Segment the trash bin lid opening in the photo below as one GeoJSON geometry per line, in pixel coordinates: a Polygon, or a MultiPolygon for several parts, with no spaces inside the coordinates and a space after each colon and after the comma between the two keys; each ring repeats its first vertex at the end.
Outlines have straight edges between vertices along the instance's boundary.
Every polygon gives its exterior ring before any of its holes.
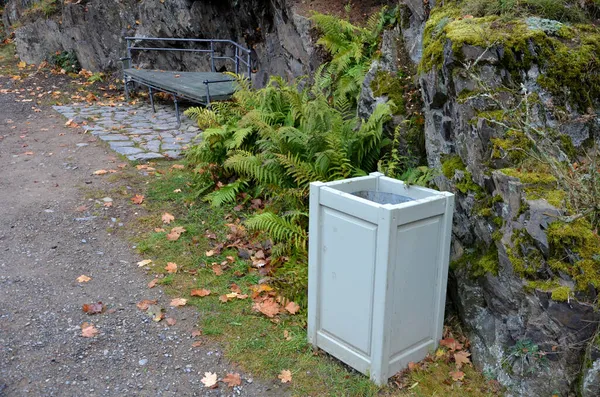
{"type": "Polygon", "coordinates": [[[415,200],[407,196],[400,195],[392,193],[369,190],[353,192],[352,195],[380,204],[393,204],[391,205],[399,204],[415,200]]]}

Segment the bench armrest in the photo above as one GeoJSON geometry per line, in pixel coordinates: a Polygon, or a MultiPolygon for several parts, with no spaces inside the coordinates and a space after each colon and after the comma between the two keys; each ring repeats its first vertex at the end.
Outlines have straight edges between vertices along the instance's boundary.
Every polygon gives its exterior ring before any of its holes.
{"type": "Polygon", "coordinates": [[[131,57],[123,57],[119,59],[123,64],[123,68],[129,68],[131,67],[131,63],[132,59],[131,57]]]}

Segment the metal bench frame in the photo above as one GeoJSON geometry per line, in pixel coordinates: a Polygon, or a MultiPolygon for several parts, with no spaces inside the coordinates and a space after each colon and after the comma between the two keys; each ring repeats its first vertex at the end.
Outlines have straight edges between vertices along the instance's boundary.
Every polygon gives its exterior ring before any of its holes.
{"type": "Polygon", "coordinates": [[[213,84],[233,81],[233,79],[211,80],[204,80],[203,82],[206,86],[206,100],[203,100],[199,97],[194,97],[181,93],[176,92],[175,87],[170,91],[168,88],[155,86],[148,82],[127,74],[127,69],[134,68],[132,54],[136,51],[163,51],[201,53],[210,54],[211,72],[216,72],[215,60],[224,60],[233,62],[236,74],[245,73],[249,79],[252,73],[251,62],[251,51],[237,43],[231,40],[221,39],[200,39],[178,38],[138,37],[125,37],[127,45],[127,56],[119,59],[123,64],[123,69],[125,96],[127,101],[129,98],[129,84],[137,83],[144,86],[148,87],[151,104],[154,112],[155,108],[153,96],[154,91],[164,92],[173,96],[177,119],[177,128],[179,128],[181,123],[178,99],[183,99],[211,107],[210,85],[213,84]],[[199,43],[208,47],[204,49],[200,48],[176,48],[143,46],[141,42],[162,42],[190,43],[199,43]],[[234,57],[216,52],[215,47],[216,43],[224,43],[234,47],[234,57]]]}

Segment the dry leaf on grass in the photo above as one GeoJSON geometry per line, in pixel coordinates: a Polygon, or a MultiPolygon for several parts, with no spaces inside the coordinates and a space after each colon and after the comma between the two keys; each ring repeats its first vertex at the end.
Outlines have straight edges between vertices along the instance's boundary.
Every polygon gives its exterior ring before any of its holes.
{"type": "Polygon", "coordinates": [[[81,335],[82,337],[91,338],[95,337],[98,333],[99,331],[95,328],[93,324],[85,323],[81,325],[82,331],[81,335]]]}
{"type": "Polygon", "coordinates": [[[185,166],[180,164],[175,164],[170,168],[177,169],[181,169],[179,170],[185,169],[185,166]]]}
{"type": "Polygon", "coordinates": [[[469,357],[471,354],[465,351],[459,351],[454,354],[454,359],[456,364],[456,368],[459,369],[465,364],[469,364],[471,363],[469,357]]]}
{"type": "Polygon", "coordinates": [[[187,302],[187,299],[181,298],[175,298],[171,300],[170,305],[170,306],[175,307],[185,306],[187,302]]]}
{"type": "Polygon", "coordinates": [[[229,373],[221,380],[225,383],[230,387],[239,386],[241,385],[241,378],[239,373],[229,373]]]}
{"type": "Polygon", "coordinates": [[[282,370],[278,377],[281,381],[281,383],[286,383],[291,382],[292,378],[292,376],[291,371],[287,370],[282,370]]]}
{"type": "Polygon", "coordinates": [[[212,269],[215,274],[215,275],[219,276],[223,274],[223,270],[221,266],[218,264],[216,263],[212,265],[212,269]]]}
{"type": "Polygon", "coordinates": [[[162,220],[164,224],[169,224],[176,219],[175,218],[173,215],[172,215],[168,213],[164,213],[162,216],[162,220]]]}
{"type": "Polygon", "coordinates": [[[272,318],[279,313],[280,305],[272,298],[268,298],[261,302],[254,302],[253,309],[262,313],[268,317],[272,318]]]}
{"type": "Polygon", "coordinates": [[[105,307],[102,303],[103,302],[98,302],[96,303],[88,304],[84,304],[82,307],[83,312],[84,312],[89,315],[92,315],[101,313],[104,311],[105,307]]]}
{"type": "Polygon", "coordinates": [[[170,233],[168,234],[167,235],[167,240],[171,241],[175,241],[179,239],[181,234],[185,232],[186,230],[185,228],[181,227],[176,227],[172,228],[170,233]]]}
{"type": "Polygon", "coordinates": [[[140,310],[145,311],[152,305],[156,305],[157,304],[157,300],[146,300],[148,299],[138,302],[136,305],[140,310]]]}
{"type": "Polygon", "coordinates": [[[451,371],[450,374],[453,380],[456,381],[463,380],[465,375],[464,372],[460,371],[451,371]]]}
{"type": "Polygon", "coordinates": [[[177,273],[177,271],[178,267],[176,263],[170,262],[168,262],[166,268],[165,266],[165,270],[169,273],[177,273]]]}
{"type": "Polygon", "coordinates": [[[153,260],[147,259],[145,260],[144,260],[137,262],[138,267],[143,267],[151,264],[153,260]]]}
{"type": "Polygon", "coordinates": [[[90,281],[91,279],[91,278],[85,275],[81,275],[75,280],[80,283],[86,283],[90,281]]]}
{"type": "Polygon", "coordinates": [[[219,301],[223,303],[225,303],[229,301],[229,299],[227,295],[223,295],[219,296],[219,301]]]}
{"type": "Polygon", "coordinates": [[[288,330],[284,330],[284,339],[287,341],[291,341],[292,339],[292,337],[289,331],[288,330]]]}
{"type": "Polygon", "coordinates": [[[206,296],[210,295],[211,291],[206,289],[195,289],[191,291],[191,296],[205,297],[206,296]]]}
{"type": "Polygon", "coordinates": [[[204,376],[201,380],[201,382],[206,386],[204,387],[212,388],[216,386],[217,382],[217,373],[205,372],[204,376]]]}
{"type": "Polygon", "coordinates": [[[143,195],[137,194],[131,198],[131,200],[134,204],[138,204],[138,205],[143,203],[145,197],[143,195]]]}
{"type": "Polygon", "coordinates": [[[210,257],[214,256],[215,254],[214,250],[210,250],[205,252],[205,256],[210,257]]]}
{"type": "Polygon", "coordinates": [[[463,348],[463,345],[454,339],[452,338],[448,338],[440,340],[440,345],[449,349],[453,351],[460,350],[463,348]]]}
{"type": "Polygon", "coordinates": [[[299,311],[300,307],[299,305],[294,302],[290,301],[290,303],[289,301],[285,307],[285,309],[291,314],[295,314],[299,311]]]}

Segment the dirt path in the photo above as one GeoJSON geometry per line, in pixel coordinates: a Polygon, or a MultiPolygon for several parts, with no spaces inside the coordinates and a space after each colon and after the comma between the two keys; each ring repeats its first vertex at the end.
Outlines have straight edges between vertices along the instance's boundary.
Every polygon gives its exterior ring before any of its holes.
{"type": "MultiPolygon", "coordinates": [[[[84,189],[100,192],[113,188],[109,178],[93,177],[93,171],[123,163],[99,141],[91,142],[94,138],[80,129],[66,127],[64,119],[50,108],[35,112],[31,102],[17,102],[15,94],[2,94],[0,98],[1,113],[0,118],[0,396],[222,396],[239,395],[254,396],[283,395],[276,385],[263,385],[242,372],[242,386],[231,390],[222,384],[216,389],[206,389],[200,381],[206,371],[215,372],[222,378],[229,372],[239,372],[224,360],[217,346],[192,347],[192,333],[199,315],[191,308],[169,308],[169,299],[157,288],[147,289],[148,280],[136,266],[138,260],[124,238],[109,234],[108,230],[134,216],[135,208],[125,202],[116,201],[111,209],[95,208],[95,201],[84,197],[84,189]],[[141,299],[157,299],[169,316],[178,320],[171,328],[164,322],[155,323],[135,306],[141,299]],[[82,312],[82,304],[104,302],[109,310],[101,315],[89,316],[82,312]],[[95,338],[82,338],[80,325],[85,322],[93,323],[100,332],[95,338]],[[80,284],[76,280],[82,273],[92,278],[90,282],[80,284]]],[[[13,82],[1,77],[0,86],[7,89],[13,82]]]]}

